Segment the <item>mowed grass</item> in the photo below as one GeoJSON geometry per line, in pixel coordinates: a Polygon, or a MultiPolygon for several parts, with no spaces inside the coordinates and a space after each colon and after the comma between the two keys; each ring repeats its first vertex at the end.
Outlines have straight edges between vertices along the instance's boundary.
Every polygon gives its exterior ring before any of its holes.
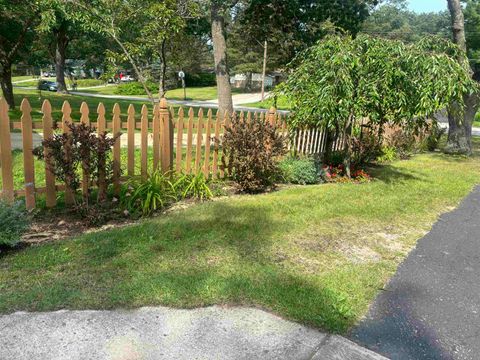
{"type": "Polygon", "coordinates": [[[290,110],[291,106],[288,101],[284,96],[278,96],[276,104],[273,98],[269,98],[264,101],[246,104],[243,106],[245,106],[264,109],[269,109],[273,106],[275,105],[278,110],[290,110]]]}
{"type": "Polygon", "coordinates": [[[97,309],[130,308],[151,305],[162,305],[185,308],[222,304],[258,306],[274,312],[286,318],[334,332],[346,332],[366,311],[368,306],[415,244],[430,228],[440,214],[455,207],[480,180],[480,165],[478,151],[474,158],[456,158],[437,153],[417,155],[408,161],[399,161],[371,170],[377,180],[364,184],[336,184],[290,187],[269,194],[231,197],[195,205],[123,228],[84,235],[71,240],[28,248],[0,258],[0,312],[7,313],[19,310],[42,311],[61,309],[97,309]]]}
{"type": "Polygon", "coordinates": [[[9,111],[10,121],[20,121],[21,114],[20,106],[23,98],[27,98],[32,108],[32,117],[33,121],[42,121],[42,114],[41,109],[44,99],[49,100],[52,106],[52,115],[55,120],[60,121],[62,117],[62,106],[65,100],[68,101],[72,108],[72,117],[75,121],[80,119],[80,106],[83,101],[87,102],[90,110],[91,118],[96,120],[96,112],[98,104],[101,102],[105,105],[107,119],[111,116],[115,103],[120,104],[122,115],[126,117],[129,104],[133,104],[136,108],[136,110],[139,114],[143,104],[147,104],[151,111],[151,103],[147,101],[131,101],[102,98],[89,98],[73,95],[58,94],[53,92],[29,90],[15,88],[14,93],[16,108],[9,111]]]}
{"type": "MultiPolygon", "coordinates": [[[[186,87],[186,99],[189,100],[204,101],[217,99],[218,95],[216,86],[210,86],[206,87],[186,87]]],[[[90,89],[83,91],[86,92],[107,95],[117,95],[117,86],[108,86],[104,87],[101,87],[90,89]]],[[[184,100],[184,92],[183,88],[176,88],[178,89],[168,90],[165,95],[166,99],[179,100],[184,100]]],[[[236,89],[232,88],[232,94],[239,94],[245,92],[240,89],[236,89]]],[[[131,95],[137,97],[142,97],[147,98],[147,95],[131,95]]],[[[158,97],[158,93],[153,93],[154,97],[158,97]]],[[[128,96],[128,94],[120,94],[123,96],[128,96]]]]}

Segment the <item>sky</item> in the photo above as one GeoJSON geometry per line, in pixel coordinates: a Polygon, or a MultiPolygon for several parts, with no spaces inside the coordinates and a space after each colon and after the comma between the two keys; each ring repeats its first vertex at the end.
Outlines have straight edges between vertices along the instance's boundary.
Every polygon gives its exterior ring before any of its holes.
{"type": "Polygon", "coordinates": [[[410,5],[409,6],[411,10],[421,13],[422,12],[435,12],[445,10],[447,9],[447,0],[411,0],[409,1],[410,5]]]}

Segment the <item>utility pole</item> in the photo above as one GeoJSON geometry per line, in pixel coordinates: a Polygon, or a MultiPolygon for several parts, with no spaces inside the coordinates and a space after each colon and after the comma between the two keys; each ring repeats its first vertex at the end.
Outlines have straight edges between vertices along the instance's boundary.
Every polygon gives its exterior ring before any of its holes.
{"type": "Polygon", "coordinates": [[[264,52],[263,67],[262,80],[261,99],[262,103],[264,101],[265,91],[265,81],[266,71],[267,53],[267,42],[265,39],[264,46],[264,52]]]}

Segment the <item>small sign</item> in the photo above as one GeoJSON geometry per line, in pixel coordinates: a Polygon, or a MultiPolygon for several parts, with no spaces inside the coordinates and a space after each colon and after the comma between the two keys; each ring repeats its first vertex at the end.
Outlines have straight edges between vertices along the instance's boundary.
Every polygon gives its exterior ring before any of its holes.
{"type": "Polygon", "coordinates": [[[179,78],[183,79],[185,77],[185,73],[182,71],[181,70],[178,74],[179,78]]]}

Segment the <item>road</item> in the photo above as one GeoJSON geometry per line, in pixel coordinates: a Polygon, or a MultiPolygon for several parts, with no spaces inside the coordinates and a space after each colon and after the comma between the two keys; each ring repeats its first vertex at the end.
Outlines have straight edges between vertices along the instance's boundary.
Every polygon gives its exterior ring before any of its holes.
{"type": "Polygon", "coordinates": [[[416,248],[401,265],[393,278],[371,307],[367,316],[352,332],[350,338],[361,345],[395,360],[451,359],[474,360],[480,358],[480,221],[480,185],[463,201],[459,208],[442,216],[429,233],[419,241],[416,248]]]}

